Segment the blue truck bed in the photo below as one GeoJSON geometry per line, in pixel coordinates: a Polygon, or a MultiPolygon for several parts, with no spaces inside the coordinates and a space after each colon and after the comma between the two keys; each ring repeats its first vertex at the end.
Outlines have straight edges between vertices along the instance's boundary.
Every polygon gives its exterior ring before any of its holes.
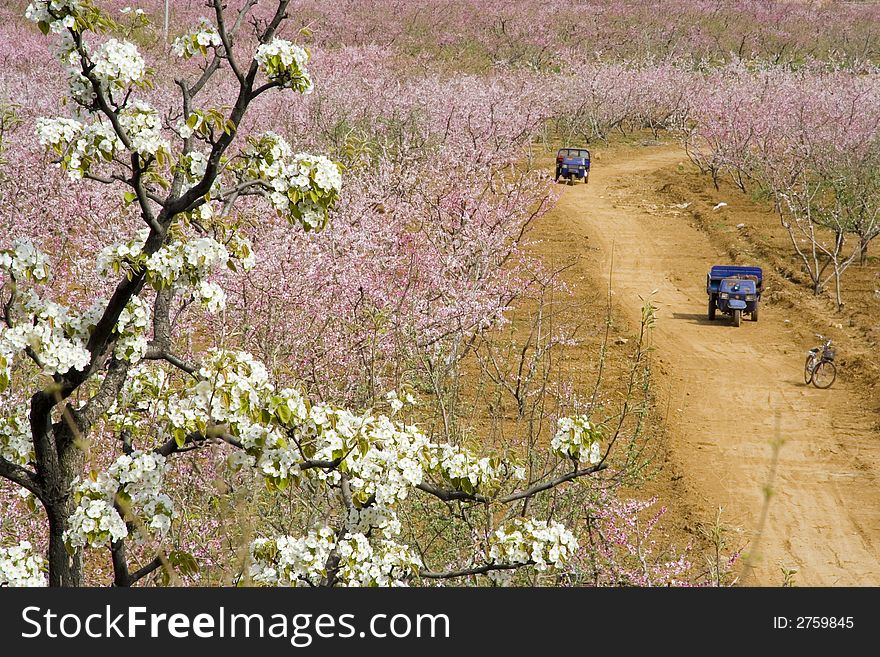
{"type": "Polygon", "coordinates": [[[724,266],[713,266],[707,276],[707,294],[717,293],[721,282],[726,278],[737,278],[754,277],[756,280],[756,291],[760,296],[763,286],[763,280],[762,269],[758,267],[724,266]]]}

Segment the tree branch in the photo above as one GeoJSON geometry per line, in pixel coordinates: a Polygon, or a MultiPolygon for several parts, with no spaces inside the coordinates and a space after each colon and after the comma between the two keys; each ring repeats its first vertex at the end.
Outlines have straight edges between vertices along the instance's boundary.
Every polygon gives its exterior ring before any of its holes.
{"type": "Polygon", "coordinates": [[[165,443],[152,451],[155,453],[167,457],[174,454],[189,451],[185,446],[188,445],[200,446],[209,440],[214,439],[224,442],[236,448],[243,449],[242,444],[233,436],[227,433],[218,427],[212,427],[207,430],[207,435],[199,432],[191,432],[185,437],[183,445],[179,446],[174,438],[170,439],[165,443]]]}
{"type": "Polygon", "coordinates": [[[0,456],[0,477],[4,478],[15,483],[31,492],[42,500],[42,487],[35,472],[17,464],[11,462],[0,456]]]}
{"type": "Polygon", "coordinates": [[[444,501],[449,501],[460,500],[487,503],[492,500],[481,495],[467,493],[462,491],[445,490],[423,482],[415,487],[444,501]]]}
{"type": "Polygon", "coordinates": [[[590,475],[607,468],[607,463],[600,463],[590,467],[573,471],[554,479],[534,486],[523,491],[517,492],[496,501],[503,504],[509,503],[521,499],[531,497],[540,492],[551,489],[564,483],[581,477],[590,475]]]}
{"type": "Polygon", "coordinates": [[[222,0],[212,0],[216,18],[218,31],[224,50],[224,55],[230,66],[234,74],[241,84],[245,82],[245,77],[235,60],[232,47],[232,38],[226,28],[223,10],[223,4],[222,0]]]}
{"type": "Polygon", "coordinates": [[[163,360],[186,373],[195,376],[200,366],[189,362],[179,357],[167,350],[157,346],[151,343],[142,359],[147,360],[163,360]]]}
{"type": "Polygon", "coordinates": [[[491,571],[510,570],[529,565],[534,565],[535,561],[530,561],[525,563],[515,564],[487,564],[480,566],[456,571],[434,572],[426,570],[419,571],[419,575],[423,578],[430,579],[448,579],[473,575],[484,574],[491,571]]]}

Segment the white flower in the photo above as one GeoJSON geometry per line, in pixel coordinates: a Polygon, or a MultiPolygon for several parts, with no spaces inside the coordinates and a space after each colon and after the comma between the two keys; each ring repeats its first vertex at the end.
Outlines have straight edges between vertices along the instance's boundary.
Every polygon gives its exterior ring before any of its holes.
{"type": "Polygon", "coordinates": [[[23,404],[13,410],[3,409],[0,413],[0,456],[13,464],[26,465],[35,459],[34,449],[28,416],[29,410],[27,405],[23,404]]]}
{"type": "Polygon", "coordinates": [[[201,281],[196,291],[196,295],[199,300],[211,314],[217,313],[226,308],[226,293],[219,285],[213,282],[201,281]]]}
{"type": "Polygon", "coordinates": [[[81,0],[37,0],[28,5],[25,12],[25,17],[36,23],[45,25],[54,33],[59,34],[75,26],[75,18],[80,12],[82,5],[81,0]]]}
{"type": "Polygon", "coordinates": [[[6,586],[13,587],[43,587],[47,585],[46,577],[43,573],[45,566],[45,561],[41,555],[32,554],[32,545],[27,541],[20,541],[16,547],[0,548],[0,587],[6,586]]]}
{"type": "Polygon", "coordinates": [[[265,72],[268,78],[284,87],[290,88],[304,94],[312,93],[313,84],[306,66],[309,60],[309,53],[304,49],[290,42],[274,37],[269,43],[262,44],[258,47],[254,58],[265,72]]]}
{"type": "Polygon", "coordinates": [[[146,72],[145,63],[136,46],[128,41],[120,41],[112,38],[102,44],[93,57],[94,68],[93,72],[100,81],[110,87],[126,87],[132,84],[143,80],[146,72]]]}
{"type": "Polygon", "coordinates": [[[491,563],[502,565],[523,565],[531,563],[539,570],[543,571],[552,568],[561,568],[574,554],[578,548],[577,538],[563,525],[554,521],[549,523],[532,519],[514,519],[510,524],[495,531],[490,537],[489,559],[491,563]]]}
{"type": "Polygon", "coordinates": [[[119,114],[119,121],[129,138],[133,149],[143,156],[155,155],[161,150],[169,153],[170,147],[168,141],[162,138],[161,133],[162,125],[161,118],[158,112],[146,103],[136,101],[124,111],[119,114]]]}
{"type": "Polygon", "coordinates": [[[152,529],[155,535],[164,535],[170,528],[172,519],[176,516],[173,501],[161,491],[166,467],[165,458],[158,454],[136,450],[129,455],[122,455],[104,472],[99,474],[96,480],[86,479],[76,486],[75,493],[79,500],[78,506],[68,520],[68,527],[63,537],[71,548],[91,547],[96,548],[127,537],[128,533],[124,520],[114,506],[114,501],[123,497],[131,507],[123,507],[126,512],[142,518],[143,523],[138,523],[137,540],[144,540],[140,527],[144,526],[152,529]]]}
{"type": "Polygon", "coordinates": [[[49,268],[47,256],[41,252],[29,241],[19,237],[13,243],[11,248],[6,250],[0,250],[0,271],[5,271],[19,281],[30,279],[43,283],[48,282],[49,278],[49,268]]]}
{"type": "Polygon", "coordinates": [[[273,585],[290,586],[318,585],[326,574],[325,567],[331,552],[335,547],[335,533],[332,528],[324,526],[310,532],[304,537],[296,538],[288,536],[280,536],[273,540],[262,538],[255,539],[250,546],[251,561],[250,576],[257,582],[273,585]]]}
{"type": "Polygon", "coordinates": [[[72,119],[58,118],[53,119],[49,118],[38,118],[36,122],[36,130],[39,142],[42,146],[65,146],[75,138],[83,128],[83,124],[78,121],[72,119]]]}
{"type": "Polygon", "coordinates": [[[551,449],[563,458],[571,458],[582,461],[586,458],[591,464],[597,464],[601,459],[601,455],[599,443],[599,430],[591,424],[586,415],[558,418],[557,431],[551,442],[551,449]]]}
{"type": "Polygon", "coordinates": [[[188,59],[197,54],[206,55],[208,48],[217,48],[222,46],[222,40],[218,31],[207,19],[202,18],[198,28],[176,39],[171,46],[176,55],[184,59],[188,59]]]}

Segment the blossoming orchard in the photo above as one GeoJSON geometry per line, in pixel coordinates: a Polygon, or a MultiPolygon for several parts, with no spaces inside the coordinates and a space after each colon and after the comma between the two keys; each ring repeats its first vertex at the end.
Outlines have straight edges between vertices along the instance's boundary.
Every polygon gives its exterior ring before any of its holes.
{"type": "MultiPolygon", "coordinates": [[[[847,47],[803,37],[814,19],[785,3],[723,3],[735,29],[756,36],[737,44],[714,27],[658,40],[633,38],[642,20],[672,35],[702,3],[675,2],[665,18],[619,2],[481,2],[461,1],[442,13],[431,2],[414,2],[393,25],[380,20],[394,3],[201,0],[171,3],[170,33],[162,32],[164,3],[156,1],[34,0],[1,8],[0,164],[0,586],[169,585],[301,586],[727,584],[741,546],[720,545],[711,567],[701,572],[683,545],[661,545],[660,511],[639,487],[649,466],[651,333],[657,308],[648,301],[616,392],[557,376],[553,357],[578,341],[542,313],[545,301],[570,294],[562,264],[535,256],[533,228],[548,219],[561,193],[541,157],[559,142],[603,145],[632,134],[665,135],[716,181],[728,174],[742,190],[756,185],[771,199],[817,294],[835,282],[835,303],[843,306],[841,276],[852,262],[867,262],[869,246],[880,231],[876,174],[880,86],[874,64],[880,37],[863,27],[870,8],[849,8],[837,28],[847,47]],[[591,11],[600,25],[588,38],[578,26],[591,11]],[[527,331],[514,319],[519,308],[535,308],[527,331]],[[790,30],[790,51],[767,26],[790,30]]],[[[602,383],[607,344],[590,361],[602,383]]],[[[613,324],[611,315],[587,329],[599,336],[613,324]]]]}

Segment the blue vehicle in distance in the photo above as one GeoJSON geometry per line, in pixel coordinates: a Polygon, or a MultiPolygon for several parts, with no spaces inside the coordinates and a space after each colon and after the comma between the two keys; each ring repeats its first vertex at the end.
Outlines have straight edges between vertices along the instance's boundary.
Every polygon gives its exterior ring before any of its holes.
{"type": "Polygon", "coordinates": [[[754,267],[722,266],[713,266],[707,276],[708,312],[708,320],[714,320],[718,311],[732,316],[734,325],[740,326],[743,314],[749,314],[752,321],[757,321],[759,313],[759,304],[763,288],[762,268],[754,267]]]}
{"type": "Polygon", "coordinates": [[[575,179],[583,180],[584,184],[588,182],[590,167],[590,151],[584,148],[562,148],[558,151],[556,159],[555,180],[557,183],[561,177],[567,179],[569,185],[575,179]]]}

